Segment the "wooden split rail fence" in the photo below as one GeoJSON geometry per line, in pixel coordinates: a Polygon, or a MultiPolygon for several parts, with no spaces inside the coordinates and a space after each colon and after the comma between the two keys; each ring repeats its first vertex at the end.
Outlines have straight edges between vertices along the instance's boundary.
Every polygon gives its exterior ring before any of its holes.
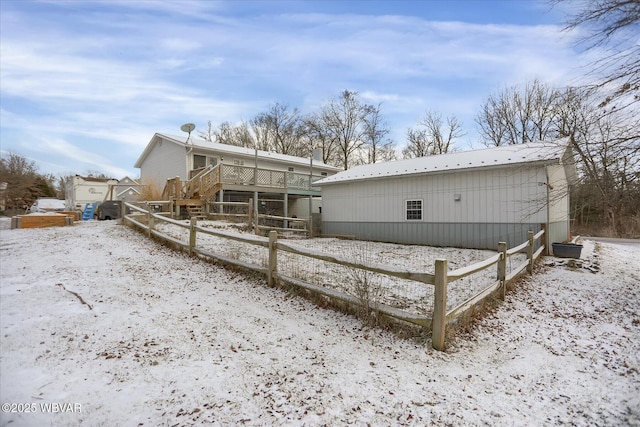
{"type": "Polygon", "coordinates": [[[278,272],[278,252],[281,251],[336,264],[349,268],[361,270],[418,282],[434,287],[433,313],[416,314],[383,304],[376,304],[365,308],[374,309],[383,315],[432,330],[432,345],[434,349],[444,350],[446,346],[445,337],[447,328],[484,301],[497,295],[504,300],[507,285],[517,277],[527,272],[532,274],[534,264],[545,251],[543,238],[544,229],[537,233],[529,232],[527,241],[513,248],[508,248],[506,243],[500,241],[498,253],[488,259],[449,272],[447,259],[435,260],[434,273],[404,270],[400,268],[356,261],[341,257],[292,246],[278,240],[277,231],[271,231],[268,238],[248,235],[244,236],[227,233],[198,225],[197,220],[193,217],[190,222],[178,221],[153,212],[148,206],[143,207],[129,203],[125,204],[132,212],[124,217],[125,224],[134,225],[145,231],[149,237],[155,237],[168,242],[193,255],[209,258],[222,263],[236,266],[260,273],[266,276],[270,287],[278,283],[285,283],[356,306],[362,306],[362,300],[355,296],[337,290],[324,287],[282,274],[278,272]],[[235,258],[210,252],[199,247],[197,243],[197,233],[238,241],[268,249],[268,261],[266,266],[242,261],[235,258]],[[452,309],[447,310],[447,292],[449,283],[480,272],[494,266],[497,271],[496,280],[480,292],[452,309]],[[156,223],[162,221],[188,230],[188,241],[181,240],[156,230],[156,223]],[[507,262],[510,257],[526,251],[527,259],[507,274],[507,262]],[[534,251],[537,241],[540,241],[539,247],[534,251]]]}

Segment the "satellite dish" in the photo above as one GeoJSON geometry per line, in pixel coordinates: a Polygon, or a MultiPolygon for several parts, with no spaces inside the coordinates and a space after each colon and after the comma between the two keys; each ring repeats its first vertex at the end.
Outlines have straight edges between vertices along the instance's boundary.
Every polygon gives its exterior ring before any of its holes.
{"type": "Polygon", "coordinates": [[[188,137],[186,141],[187,142],[188,142],[190,138],[190,134],[195,128],[195,124],[191,123],[185,123],[187,124],[183,124],[180,128],[182,131],[188,133],[188,137]]]}
{"type": "Polygon", "coordinates": [[[180,129],[184,132],[189,133],[189,134],[195,129],[195,125],[192,123],[185,123],[187,124],[183,124],[180,129]]]}

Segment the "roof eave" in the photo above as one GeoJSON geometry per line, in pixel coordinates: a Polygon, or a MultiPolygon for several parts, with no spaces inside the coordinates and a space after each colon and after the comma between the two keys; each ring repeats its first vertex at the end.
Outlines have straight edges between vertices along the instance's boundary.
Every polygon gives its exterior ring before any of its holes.
{"type": "Polygon", "coordinates": [[[472,170],[484,170],[499,169],[513,167],[518,167],[524,165],[541,165],[560,164],[561,160],[560,158],[548,158],[534,161],[526,161],[515,163],[466,167],[453,169],[424,171],[400,174],[391,174],[365,177],[331,181],[329,177],[327,182],[321,182],[325,180],[316,181],[313,186],[320,186],[318,187],[347,183],[353,183],[367,181],[389,179],[396,179],[408,177],[414,177],[452,173],[464,172],[472,170]]]}

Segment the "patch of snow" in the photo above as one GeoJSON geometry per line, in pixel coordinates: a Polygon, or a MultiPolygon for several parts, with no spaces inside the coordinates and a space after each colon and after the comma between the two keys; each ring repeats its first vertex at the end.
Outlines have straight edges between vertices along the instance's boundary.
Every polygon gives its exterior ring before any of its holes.
{"type": "MultiPolygon", "coordinates": [[[[478,321],[471,333],[459,334],[446,353],[430,349],[430,342],[403,339],[381,330],[364,327],[360,321],[265,286],[265,282],[170,250],[133,230],[110,221],[84,221],[72,227],[0,230],[0,399],[3,403],[79,403],[81,412],[0,413],[0,425],[190,425],[194,424],[243,425],[494,425],[638,425],[640,421],[640,247],[583,241],[589,263],[600,266],[597,272],[548,257],[534,276],[527,276],[496,310],[478,321]]],[[[426,261],[393,245],[366,243],[373,259],[387,259],[390,252],[402,253],[412,270],[422,270],[426,261]]]]}

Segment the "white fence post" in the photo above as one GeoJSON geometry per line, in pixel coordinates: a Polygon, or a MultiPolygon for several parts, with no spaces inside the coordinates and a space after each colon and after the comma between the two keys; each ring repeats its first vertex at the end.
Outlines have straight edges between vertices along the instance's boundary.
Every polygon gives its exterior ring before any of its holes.
{"type": "Polygon", "coordinates": [[[120,225],[125,224],[126,210],[125,204],[125,200],[120,200],[119,206],[120,210],[120,217],[117,219],[116,224],[120,225]]]}
{"type": "Polygon", "coordinates": [[[438,259],[435,263],[435,280],[434,305],[432,319],[432,347],[437,350],[444,351],[445,347],[446,315],[447,295],[447,285],[448,279],[447,275],[448,269],[448,261],[445,259],[438,259]]]}
{"type": "Polygon", "coordinates": [[[498,261],[497,268],[498,279],[500,283],[501,292],[500,293],[501,299],[504,300],[506,292],[506,273],[507,251],[507,242],[498,242],[498,251],[502,254],[498,261]]]}
{"type": "Polygon", "coordinates": [[[268,277],[268,286],[274,286],[275,278],[275,273],[277,273],[277,231],[269,231],[269,257],[268,264],[269,262],[268,277]]]}

